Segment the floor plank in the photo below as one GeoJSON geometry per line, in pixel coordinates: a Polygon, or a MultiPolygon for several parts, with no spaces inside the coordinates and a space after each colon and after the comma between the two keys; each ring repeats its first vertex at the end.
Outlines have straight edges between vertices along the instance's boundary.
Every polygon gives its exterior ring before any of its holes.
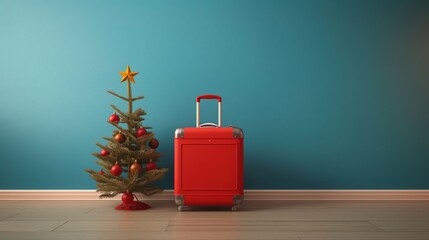
{"type": "Polygon", "coordinates": [[[356,231],[361,232],[368,232],[381,231],[380,229],[367,222],[363,221],[358,222],[356,221],[259,221],[233,220],[226,219],[222,220],[204,220],[206,221],[198,220],[190,220],[170,221],[166,231],[265,231],[287,231],[291,232],[304,231],[310,232],[315,231],[347,231],[352,232],[356,231]]]}
{"type": "Polygon", "coordinates": [[[8,209],[3,209],[1,210],[0,211],[0,221],[2,220],[6,220],[17,215],[19,212],[18,210],[8,209]]]}
{"type": "Polygon", "coordinates": [[[298,235],[300,240],[425,240],[429,239],[429,232],[411,232],[408,234],[397,233],[385,232],[299,232],[298,235]]]}
{"type": "Polygon", "coordinates": [[[421,231],[429,231],[429,221],[371,221],[369,222],[380,228],[386,231],[414,231],[412,232],[421,231]]]}
{"type": "Polygon", "coordinates": [[[165,231],[169,221],[69,221],[61,226],[54,230],[57,231],[76,231],[80,232],[97,231],[101,231],[110,232],[114,231],[127,233],[128,232],[135,232],[158,231],[165,231]]]}
{"type": "Polygon", "coordinates": [[[66,222],[60,221],[0,221],[0,231],[16,231],[21,232],[32,231],[30,232],[37,231],[51,231],[65,223],[66,222]]]}
{"type": "Polygon", "coordinates": [[[239,231],[233,232],[221,232],[217,231],[215,232],[211,231],[207,232],[193,232],[195,231],[187,232],[126,232],[128,233],[120,232],[53,232],[2,232],[0,235],[0,240],[48,240],[78,240],[116,240],[120,239],[133,240],[151,239],[152,240],[259,240],[263,239],[272,240],[299,240],[297,233],[291,232],[273,232],[269,231],[257,232],[243,232],[239,231]]]}

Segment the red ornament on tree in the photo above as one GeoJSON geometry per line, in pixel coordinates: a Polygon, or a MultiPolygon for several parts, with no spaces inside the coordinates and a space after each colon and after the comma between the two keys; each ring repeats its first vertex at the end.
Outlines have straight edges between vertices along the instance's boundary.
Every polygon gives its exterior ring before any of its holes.
{"type": "Polygon", "coordinates": [[[122,171],[122,168],[118,163],[117,161],[114,166],[112,166],[111,170],[110,168],[110,173],[115,176],[117,176],[121,175],[122,171]]]}
{"type": "Polygon", "coordinates": [[[124,134],[120,132],[115,136],[115,140],[119,143],[121,143],[125,142],[126,139],[124,134]]]}
{"type": "Polygon", "coordinates": [[[122,195],[122,201],[124,205],[128,205],[132,203],[134,199],[134,198],[133,194],[127,191],[127,192],[122,195]]]}
{"type": "Polygon", "coordinates": [[[101,175],[105,174],[103,173],[105,172],[101,169],[99,173],[101,175]]]}
{"type": "Polygon", "coordinates": [[[146,171],[149,171],[157,168],[156,164],[150,160],[149,164],[148,162],[146,166],[146,171]]]}
{"type": "Polygon", "coordinates": [[[109,118],[109,122],[118,124],[120,120],[119,116],[115,114],[117,113],[116,112],[112,114],[109,118]]]}
{"type": "Polygon", "coordinates": [[[101,156],[106,156],[110,154],[107,150],[103,149],[102,149],[100,153],[101,156]]]}
{"type": "Polygon", "coordinates": [[[157,139],[153,138],[149,141],[149,144],[150,148],[155,149],[159,146],[159,143],[157,139]]]}
{"type": "Polygon", "coordinates": [[[147,132],[145,128],[143,127],[141,127],[137,130],[136,137],[141,137],[147,134],[147,132]]]}

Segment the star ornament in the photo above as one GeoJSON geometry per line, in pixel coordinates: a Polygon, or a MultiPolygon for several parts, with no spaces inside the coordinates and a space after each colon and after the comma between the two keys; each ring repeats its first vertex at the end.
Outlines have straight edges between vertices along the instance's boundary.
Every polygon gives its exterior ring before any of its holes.
{"type": "Polygon", "coordinates": [[[132,81],[130,82],[135,83],[134,76],[138,74],[138,72],[131,72],[130,66],[128,65],[125,72],[119,72],[122,76],[121,82],[123,82],[127,80],[132,81]]]}

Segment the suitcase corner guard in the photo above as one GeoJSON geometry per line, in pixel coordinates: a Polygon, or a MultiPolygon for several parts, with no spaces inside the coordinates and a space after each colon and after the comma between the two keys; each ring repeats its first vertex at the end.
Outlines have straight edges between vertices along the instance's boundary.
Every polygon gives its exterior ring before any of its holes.
{"type": "Polygon", "coordinates": [[[244,136],[242,129],[234,126],[232,126],[233,130],[233,137],[236,138],[243,138],[244,136]]]}
{"type": "Polygon", "coordinates": [[[176,204],[181,206],[184,205],[184,196],[182,195],[179,195],[175,196],[175,202],[176,204]]]}
{"type": "Polygon", "coordinates": [[[244,197],[243,195],[234,195],[233,198],[234,206],[238,206],[237,207],[241,205],[243,203],[244,197]]]}
{"type": "Polygon", "coordinates": [[[184,138],[184,128],[178,128],[177,130],[176,128],[175,134],[175,138],[184,138]]]}

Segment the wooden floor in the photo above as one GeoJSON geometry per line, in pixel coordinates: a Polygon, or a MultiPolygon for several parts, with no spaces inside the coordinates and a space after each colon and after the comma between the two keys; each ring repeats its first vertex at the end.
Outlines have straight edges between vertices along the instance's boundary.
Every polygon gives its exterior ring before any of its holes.
{"type": "Polygon", "coordinates": [[[249,201],[245,202],[240,211],[232,212],[225,208],[205,208],[191,211],[179,212],[172,201],[147,201],[153,208],[143,211],[118,211],[113,209],[118,202],[107,200],[99,201],[0,201],[0,239],[30,239],[34,240],[65,239],[101,239],[105,240],[114,239],[178,239],[191,240],[214,239],[260,239],[264,240],[275,239],[357,239],[361,240],[374,239],[402,239],[406,240],[419,239],[429,240],[429,201],[249,201]]]}

